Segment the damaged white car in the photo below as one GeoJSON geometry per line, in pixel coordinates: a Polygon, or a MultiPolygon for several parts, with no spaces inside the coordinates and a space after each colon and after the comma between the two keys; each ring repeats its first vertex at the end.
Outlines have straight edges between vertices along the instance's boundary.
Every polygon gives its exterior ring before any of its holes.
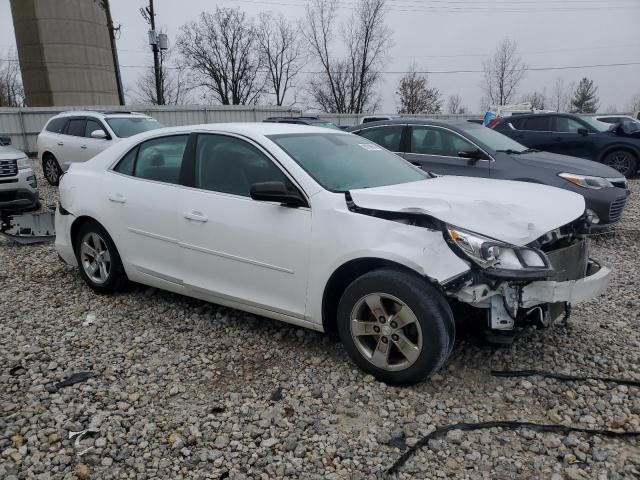
{"type": "Polygon", "coordinates": [[[460,177],[431,177],[397,156],[355,135],[313,127],[263,123],[206,125],[155,130],[124,140],[86,163],[73,165],[62,179],[56,221],[56,247],[63,260],[78,266],[84,281],[97,292],[113,292],[129,280],[221,304],[317,330],[338,333],[353,361],[377,378],[393,384],[411,384],[430,375],[445,363],[454,343],[455,325],[451,305],[463,303],[485,312],[486,328],[506,332],[528,322],[548,323],[565,314],[569,306],[598,296],[606,287],[611,271],[590,259],[586,235],[590,227],[582,196],[567,191],[535,184],[460,177]]]}

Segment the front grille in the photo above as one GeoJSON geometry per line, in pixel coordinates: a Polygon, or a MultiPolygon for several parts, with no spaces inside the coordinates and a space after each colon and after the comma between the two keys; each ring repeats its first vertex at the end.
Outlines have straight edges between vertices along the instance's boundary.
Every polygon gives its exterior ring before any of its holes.
{"type": "Polygon", "coordinates": [[[550,262],[555,271],[555,274],[552,280],[559,281],[576,280],[585,277],[588,261],[588,241],[583,239],[576,241],[570,245],[546,252],[550,262]]]}
{"type": "Polygon", "coordinates": [[[0,160],[0,177],[16,176],[18,173],[17,160],[0,160]]]}
{"type": "Polygon", "coordinates": [[[609,213],[609,221],[612,223],[618,221],[622,215],[626,202],[627,198],[625,195],[625,197],[621,197],[612,202],[610,206],[609,213]]]}

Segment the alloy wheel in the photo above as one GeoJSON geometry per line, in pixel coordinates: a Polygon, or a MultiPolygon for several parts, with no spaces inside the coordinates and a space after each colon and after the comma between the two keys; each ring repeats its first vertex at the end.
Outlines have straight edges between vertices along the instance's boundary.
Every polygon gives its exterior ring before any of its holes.
{"type": "Polygon", "coordinates": [[[99,285],[103,284],[108,280],[112,265],[111,258],[108,248],[103,238],[98,234],[94,232],[89,232],[82,239],[80,250],[80,258],[84,271],[91,281],[99,285]]]}
{"type": "Polygon", "coordinates": [[[353,341],[359,352],[370,362],[378,368],[389,371],[405,370],[416,362],[422,350],[423,342],[422,330],[414,312],[403,302],[394,296],[382,293],[373,293],[363,297],[355,304],[350,317],[350,330],[353,341]]]}
{"type": "Polygon", "coordinates": [[[622,151],[618,151],[610,154],[606,157],[603,163],[613,168],[619,172],[626,175],[628,174],[632,164],[632,155],[628,152],[622,151]]]}
{"type": "Polygon", "coordinates": [[[44,174],[46,178],[50,184],[55,185],[58,180],[59,175],[58,168],[54,159],[49,156],[45,162],[44,174]]]}

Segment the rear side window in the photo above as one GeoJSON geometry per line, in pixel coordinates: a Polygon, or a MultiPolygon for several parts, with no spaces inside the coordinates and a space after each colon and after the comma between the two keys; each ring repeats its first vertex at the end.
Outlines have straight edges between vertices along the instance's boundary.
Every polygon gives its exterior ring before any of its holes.
{"type": "Polygon", "coordinates": [[[114,169],[116,172],[132,176],[134,171],[135,160],[138,152],[138,147],[135,147],[124,156],[116,166],[114,169]]]}
{"type": "Polygon", "coordinates": [[[174,136],[158,138],[144,142],[140,145],[134,167],[134,176],[145,179],[175,184],[178,184],[184,151],[187,143],[188,135],[178,135],[174,136]]]}
{"type": "Polygon", "coordinates": [[[519,127],[516,127],[520,130],[541,131],[551,131],[550,118],[541,116],[536,116],[523,119],[518,122],[519,127]]]}
{"type": "Polygon", "coordinates": [[[54,118],[47,123],[45,130],[54,133],[62,133],[64,129],[65,125],[67,121],[67,118],[61,117],[63,118],[54,118]]]}
{"type": "Polygon", "coordinates": [[[400,145],[404,125],[395,125],[393,126],[383,126],[370,128],[357,132],[358,135],[372,141],[377,144],[393,152],[398,152],[402,150],[400,145]]]}
{"type": "Polygon", "coordinates": [[[86,119],[70,119],[68,123],[67,128],[65,133],[68,135],[77,136],[83,137],[85,132],[85,127],[86,119]]]}

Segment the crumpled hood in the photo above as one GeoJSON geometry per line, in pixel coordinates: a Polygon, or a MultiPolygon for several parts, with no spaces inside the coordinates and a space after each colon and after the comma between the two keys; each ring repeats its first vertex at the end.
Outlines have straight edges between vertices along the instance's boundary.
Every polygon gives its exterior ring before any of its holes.
{"type": "Polygon", "coordinates": [[[618,171],[606,165],[597,162],[575,157],[547,152],[542,151],[530,153],[510,155],[511,159],[538,168],[544,168],[552,171],[557,174],[562,172],[583,175],[597,176],[607,178],[621,178],[622,176],[618,171]]]}
{"type": "Polygon", "coordinates": [[[376,210],[427,214],[447,223],[515,245],[526,245],[548,232],[569,223],[582,215],[585,209],[584,199],[581,195],[557,188],[531,183],[456,176],[445,176],[432,179],[402,184],[371,188],[350,190],[351,197],[357,206],[376,210]]]}

